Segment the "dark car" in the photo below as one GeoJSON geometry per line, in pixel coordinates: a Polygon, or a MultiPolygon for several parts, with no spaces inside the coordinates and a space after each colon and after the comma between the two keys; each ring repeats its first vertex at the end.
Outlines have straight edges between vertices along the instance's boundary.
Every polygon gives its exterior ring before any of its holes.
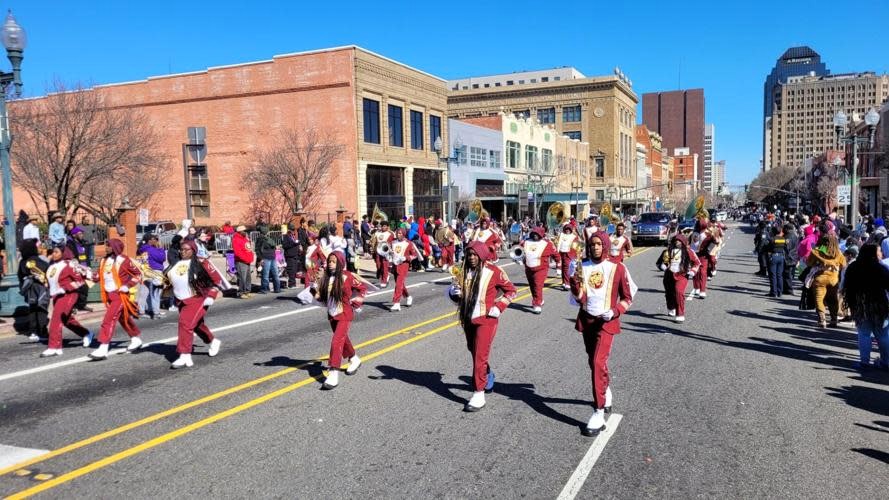
{"type": "Polygon", "coordinates": [[[641,214],[632,231],[632,240],[639,243],[650,242],[657,242],[666,243],[668,239],[669,228],[671,220],[671,214],[666,212],[650,212],[641,214]]]}
{"type": "Polygon", "coordinates": [[[693,229],[696,223],[696,219],[684,219],[678,223],[678,231],[681,232],[685,229],[689,228],[693,229]]]}

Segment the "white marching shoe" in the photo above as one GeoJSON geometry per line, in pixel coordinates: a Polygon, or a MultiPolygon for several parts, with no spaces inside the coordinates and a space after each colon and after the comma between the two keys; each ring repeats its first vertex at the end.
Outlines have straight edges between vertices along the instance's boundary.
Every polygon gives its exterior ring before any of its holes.
{"type": "Polygon", "coordinates": [[[698,298],[699,298],[703,299],[707,297],[707,293],[702,291],[698,293],[698,298]]]}
{"type": "Polygon", "coordinates": [[[100,360],[107,359],[109,350],[109,344],[105,343],[100,345],[99,348],[94,351],[88,355],[91,359],[100,360]]]}
{"type": "Polygon", "coordinates": [[[408,296],[406,299],[406,307],[408,307],[412,306],[413,302],[413,296],[408,296]]]}
{"type": "Polygon", "coordinates": [[[349,365],[346,371],[346,375],[354,375],[358,370],[361,365],[361,359],[356,355],[349,358],[349,365]]]}
{"type": "Polygon", "coordinates": [[[87,335],[83,337],[82,342],[84,343],[82,344],[84,348],[89,348],[91,345],[93,341],[95,336],[94,332],[90,331],[88,331],[87,335]]]}
{"type": "Polygon", "coordinates": [[[57,356],[62,356],[63,352],[62,349],[55,349],[49,348],[51,349],[47,349],[40,354],[40,357],[43,358],[57,356]]]}
{"type": "Polygon", "coordinates": [[[129,344],[126,349],[129,353],[130,352],[134,351],[140,348],[143,344],[141,337],[137,336],[136,337],[132,337],[129,344]]]}
{"type": "Polygon", "coordinates": [[[179,369],[185,367],[192,367],[194,363],[193,363],[191,354],[180,354],[179,358],[171,364],[171,369],[179,369]]]}
{"type": "Polygon", "coordinates": [[[209,343],[208,354],[211,357],[215,357],[218,353],[221,345],[221,341],[217,338],[215,338],[209,343]]]}
{"type": "Polygon", "coordinates": [[[595,409],[586,427],[583,429],[582,434],[589,437],[597,436],[601,431],[605,429],[605,409],[595,409]]]}
{"type": "Polygon", "coordinates": [[[476,412],[483,408],[486,404],[485,399],[485,391],[477,391],[479,392],[474,392],[472,396],[465,406],[463,411],[470,412],[476,412]]]}
{"type": "Polygon", "coordinates": [[[698,289],[693,289],[689,294],[687,298],[687,300],[691,300],[695,298],[699,293],[698,289]]]}
{"type": "Polygon", "coordinates": [[[606,388],[605,397],[604,411],[606,414],[611,413],[613,398],[612,392],[610,386],[606,388]]]}
{"type": "Polygon", "coordinates": [[[541,306],[533,306],[532,311],[536,314],[541,314],[542,310],[541,306]]]}
{"type": "Polygon", "coordinates": [[[676,315],[676,309],[669,309],[667,313],[667,315],[671,317],[675,317],[676,315]]]}
{"type": "Polygon", "coordinates": [[[676,316],[674,321],[677,323],[681,323],[685,321],[685,317],[683,316],[676,316]]]}
{"type": "Polygon", "coordinates": [[[390,307],[390,311],[395,312],[400,311],[401,309],[400,303],[395,303],[390,307]]]}
{"type": "Polygon", "coordinates": [[[332,390],[338,386],[339,369],[329,369],[328,374],[322,386],[322,390],[332,390]]]}

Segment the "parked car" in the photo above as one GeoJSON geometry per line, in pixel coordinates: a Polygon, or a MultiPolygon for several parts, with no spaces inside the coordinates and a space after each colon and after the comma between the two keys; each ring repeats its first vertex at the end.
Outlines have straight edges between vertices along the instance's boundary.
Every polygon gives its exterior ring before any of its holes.
{"type": "Polygon", "coordinates": [[[154,234],[158,235],[162,242],[165,240],[169,241],[176,232],[177,228],[176,224],[169,220],[150,222],[145,225],[136,225],[136,235],[137,241],[141,241],[141,240],[145,234],[154,234]]]}
{"type": "Polygon", "coordinates": [[[691,228],[693,229],[696,223],[696,219],[682,219],[678,224],[678,231],[681,232],[685,229],[691,228]]]}
{"type": "Polygon", "coordinates": [[[671,214],[666,212],[648,212],[642,214],[632,231],[632,239],[634,243],[657,242],[662,243],[666,243],[669,237],[668,233],[671,220],[671,214]]]}

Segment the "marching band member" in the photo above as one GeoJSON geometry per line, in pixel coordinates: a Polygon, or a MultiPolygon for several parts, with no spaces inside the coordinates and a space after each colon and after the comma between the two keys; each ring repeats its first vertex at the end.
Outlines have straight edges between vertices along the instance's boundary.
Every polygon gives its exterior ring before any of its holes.
{"type": "Polygon", "coordinates": [[[516,289],[503,270],[490,262],[494,257],[489,247],[479,241],[474,241],[468,245],[462,267],[462,273],[449,291],[450,298],[458,303],[458,314],[466,336],[467,346],[473,358],[473,395],[464,407],[464,411],[476,412],[485,406],[485,393],[493,390],[495,377],[488,363],[492,343],[495,337],[500,315],[516,296],[516,289]]]}
{"type": "Polygon", "coordinates": [[[438,219],[436,223],[437,227],[434,234],[435,239],[440,249],[441,253],[440,266],[444,272],[448,271],[450,267],[454,265],[457,236],[451,228],[447,225],[443,224],[442,220],[438,219]]]}
{"type": "Polygon", "coordinates": [[[701,218],[698,222],[697,230],[698,238],[697,246],[695,249],[699,262],[699,266],[693,280],[693,291],[688,295],[689,299],[698,298],[706,298],[706,290],[707,286],[708,270],[711,260],[711,254],[718,245],[710,229],[706,218],[701,218]]]}
{"type": "Polygon", "coordinates": [[[708,280],[713,278],[716,274],[716,268],[718,259],[725,242],[725,233],[726,227],[724,223],[717,221],[713,226],[715,240],[717,244],[715,250],[711,253],[708,268],[708,280]]]}
{"type": "Polygon", "coordinates": [[[610,412],[612,403],[612,395],[609,385],[609,375],[607,363],[614,336],[620,332],[620,316],[629,309],[637,289],[626,267],[622,264],[608,260],[610,239],[606,232],[599,231],[586,241],[586,258],[571,277],[570,281],[572,295],[580,305],[575,327],[582,335],[591,372],[594,411],[587,425],[582,432],[584,436],[597,436],[605,427],[605,413],[610,412]]]}
{"type": "Polygon", "coordinates": [[[138,315],[138,309],[130,294],[130,290],[135,290],[141,280],[141,272],[131,259],[123,253],[124,245],[120,239],[110,239],[108,243],[108,252],[105,258],[100,262],[98,279],[102,301],[106,307],[104,318],[100,328],[99,337],[100,347],[91,353],[89,357],[96,360],[107,359],[110,341],[113,336],[115,325],[118,321],[131,340],[126,351],[133,351],[142,346],[141,333],[134,320],[138,315]]]}
{"type": "Polygon", "coordinates": [[[395,236],[389,229],[389,223],[386,219],[380,222],[381,228],[373,236],[374,259],[377,267],[376,276],[380,281],[380,286],[384,288],[388,286],[389,278],[389,261],[385,252],[381,252],[381,247],[384,243],[390,245],[394,242],[395,236]]]}
{"type": "Polygon", "coordinates": [[[49,291],[53,304],[52,314],[49,324],[49,336],[48,347],[39,357],[62,356],[62,327],[64,326],[83,339],[83,347],[89,347],[93,339],[93,334],[76,320],[73,314],[73,310],[79,298],[79,290],[84,284],[85,277],[74,267],[79,265],[70,249],[66,247],[53,247],[50,256],[51,263],[46,272],[49,291]]]}
{"type": "Polygon", "coordinates": [[[493,258],[496,259],[496,253],[500,248],[502,241],[495,231],[490,228],[490,222],[489,218],[485,217],[480,219],[479,223],[479,227],[475,232],[472,238],[472,241],[479,241],[488,247],[494,253],[493,258]]]}
{"type": "Polygon", "coordinates": [[[625,257],[629,258],[632,254],[633,248],[630,237],[624,235],[626,227],[624,222],[620,222],[616,225],[614,234],[611,238],[610,256],[609,258],[614,262],[622,263],[625,257]]]}
{"type": "Polygon", "coordinates": [[[406,278],[412,261],[420,256],[413,242],[409,241],[405,238],[406,232],[403,228],[399,228],[396,232],[396,241],[391,244],[392,268],[392,272],[395,276],[395,286],[392,300],[393,304],[389,309],[394,312],[401,310],[400,302],[402,295],[406,298],[406,307],[412,306],[413,299],[405,285],[406,278]]]}
{"type": "Polygon", "coordinates": [[[598,218],[594,215],[590,214],[584,227],[583,231],[583,235],[584,241],[588,241],[590,237],[594,234],[599,231],[599,223],[598,218]]]}
{"type": "Polygon", "coordinates": [[[353,309],[359,309],[363,303],[367,290],[366,286],[351,273],[345,269],[346,265],[345,255],[341,252],[335,251],[330,254],[326,260],[327,270],[315,291],[315,298],[326,306],[328,317],[333,333],[330,350],[328,374],[322,386],[322,390],[330,390],[336,388],[339,382],[339,374],[343,357],[349,358],[349,365],[345,372],[348,376],[356,373],[361,363],[361,359],[357,355],[348,334],[354,315],[353,309]]]}
{"type": "Polygon", "coordinates": [[[532,297],[532,305],[534,314],[540,314],[544,305],[543,294],[544,284],[549,271],[549,265],[550,259],[555,260],[557,267],[561,261],[560,256],[553,243],[545,238],[545,230],[541,227],[536,227],[531,230],[528,239],[521,243],[524,254],[525,275],[528,281],[532,297]]]}
{"type": "Polygon", "coordinates": [[[562,290],[569,290],[568,270],[570,263],[578,258],[578,250],[579,246],[578,237],[571,225],[565,224],[562,229],[562,233],[558,237],[557,247],[559,254],[561,264],[560,269],[560,273],[562,281],[562,290]]]}
{"type": "Polygon", "coordinates": [[[180,356],[171,365],[172,369],[194,366],[191,356],[194,335],[198,336],[209,346],[207,354],[211,357],[218,355],[221,342],[213,334],[205,322],[205,315],[220,293],[216,287],[221,286],[222,277],[208,259],[197,257],[198,246],[194,240],[187,240],[182,242],[180,250],[180,260],[168,268],[166,275],[172,289],[179,312],[177,352],[180,356]]]}
{"type": "Polygon", "coordinates": [[[698,257],[690,247],[686,236],[680,233],[673,236],[666,250],[662,254],[658,262],[658,268],[665,272],[663,279],[668,316],[674,317],[674,321],[681,323],[685,321],[685,297],[684,293],[689,279],[693,278],[697,273],[700,265],[698,257]]]}

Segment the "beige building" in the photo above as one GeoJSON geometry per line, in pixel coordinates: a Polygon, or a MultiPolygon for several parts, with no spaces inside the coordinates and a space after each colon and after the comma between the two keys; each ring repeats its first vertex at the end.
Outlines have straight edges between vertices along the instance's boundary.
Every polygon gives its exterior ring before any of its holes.
{"type": "Polygon", "coordinates": [[[618,71],[616,75],[587,78],[572,68],[561,68],[549,74],[545,71],[514,73],[487,77],[449,81],[448,115],[460,119],[496,115],[502,111],[525,117],[533,117],[542,125],[551,125],[558,134],[589,143],[590,182],[584,186],[595,208],[605,202],[608,188],[631,190],[636,186],[636,152],[634,135],[638,98],[632,89],[631,81],[618,71]]]}
{"type": "Polygon", "coordinates": [[[889,97],[889,75],[877,75],[871,72],[822,76],[806,76],[790,77],[786,84],[781,85],[780,94],[776,94],[771,120],[767,122],[765,144],[768,149],[764,169],[782,166],[803,166],[806,159],[817,156],[828,150],[836,149],[836,138],[832,116],[841,109],[850,117],[857,116],[862,117],[872,107],[878,109],[889,97]]]}

